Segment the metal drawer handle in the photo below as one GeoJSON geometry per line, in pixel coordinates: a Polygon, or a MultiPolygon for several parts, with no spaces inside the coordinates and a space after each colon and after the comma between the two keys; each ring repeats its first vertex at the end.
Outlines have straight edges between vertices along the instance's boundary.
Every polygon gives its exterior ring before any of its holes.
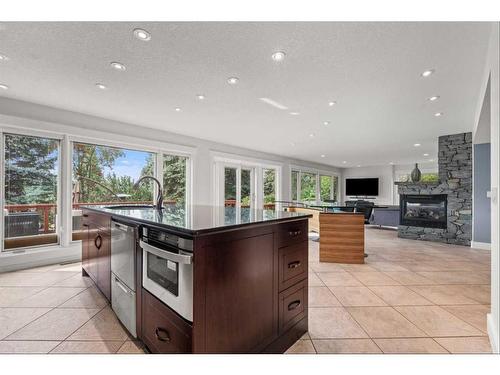
{"type": "Polygon", "coordinates": [[[168,331],[160,327],[157,327],[155,330],[155,335],[158,340],[164,342],[170,342],[171,340],[168,331]]]}
{"type": "Polygon", "coordinates": [[[301,234],[301,230],[296,230],[298,231],[289,231],[289,235],[292,236],[297,236],[301,234]]]}
{"type": "Polygon", "coordinates": [[[100,234],[95,238],[94,243],[95,245],[98,250],[101,248],[102,244],[102,238],[100,234]]]}
{"type": "Polygon", "coordinates": [[[82,224],[83,227],[87,227],[90,225],[83,223],[85,224],[82,224]]]}
{"type": "Polygon", "coordinates": [[[300,265],[301,267],[301,262],[299,261],[295,261],[288,264],[288,266],[289,269],[294,269],[299,267],[300,265]]]}
{"type": "Polygon", "coordinates": [[[299,300],[295,300],[297,301],[294,301],[289,304],[288,305],[288,311],[290,311],[294,310],[300,306],[301,305],[301,301],[299,300]]]}
{"type": "Polygon", "coordinates": [[[130,294],[129,293],[125,286],[123,286],[121,282],[120,282],[118,278],[115,277],[115,282],[118,287],[126,294],[130,294]]]}

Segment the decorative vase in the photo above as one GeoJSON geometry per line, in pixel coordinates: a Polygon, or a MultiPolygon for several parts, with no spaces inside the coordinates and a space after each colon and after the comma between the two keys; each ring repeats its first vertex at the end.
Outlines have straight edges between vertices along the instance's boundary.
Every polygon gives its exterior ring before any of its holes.
{"type": "Polygon", "coordinates": [[[419,182],[421,178],[421,172],[418,167],[418,163],[415,163],[415,167],[411,173],[411,178],[412,182],[419,182]]]}

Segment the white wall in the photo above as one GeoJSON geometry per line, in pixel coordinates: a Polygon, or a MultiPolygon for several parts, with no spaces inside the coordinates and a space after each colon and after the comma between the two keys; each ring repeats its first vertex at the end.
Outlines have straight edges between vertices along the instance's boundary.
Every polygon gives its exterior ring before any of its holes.
{"type": "Polygon", "coordinates": [[[374,200],[369,200],[380,205],[392,205],[394,193],[393,192],[394,187],[393,170],[393,166],[390,165],[386,166],[380,166],[364,167],[348,168],[344,169],[342,176],[343,183],[342,184],[342,196],[344,197],[344,201],[351,199],[345,193],[345,182],[346,178],[379,178],[379,196],[374,200]]]}
{"type": "Polygon", "coordinates": [[[494,352],[498,353],[500,348],[499,345],[500,330],[499,281],[500,263],[499,256],[499,234],[500,212],[498,192],[500,184],[499,178],[500,160],[500,132],[499,103],[500,99],[499,86],[499,69],[500,49],[499,22],[492,24],[488,54],[483,76],[483,81],[481,90],[476,108],[476,117],[474,133],[477,131],[480,121],[481,111],[488,83],[490,79],[490,119],[491,151],[491,250],[491,312],[488,316],[487,320],[488,332],[491,344],[494,352]]]}
{"type": "MultiPolygon", "coordinates": [[[[399,199],[397,187],[394,183],[400,174],[410,174],[414,168],[414,164],[409,165],[399,165],[373,166],[350,168],[344,169],[342,177],[343,181],[342,188],[343,189],[342,194],[344,201],[350,198],[345,195],[345,178],[367,178],[371,177],[375,178],[379,178],[379,195],[373,202],[380,205],[399,205],[399,199]]],[[[418,165],[422,173],[426,173],[437,172],[437,163],[423,163],[418,165]]]]}
{"type": "Polygon", "coordinates": [[[499,256],[499,238],[500,208],[498,199],[498,191],[500,184],[499,178],[500,160],[500,134],[499,103],[500,99],[499,86],[499,46],[500,42],[499,31],[499,24],[495,23],[492,27],[492,33],[490,43],[488,62],[489,69],[491,73],[490,77],[491,91],[491,165],[491,179],[492,191],[494,195],[491,200],[491,211],[492,215],[491,226],[492,230],[491,257],[491,265],[492,269],[491,282],[491,313],[488,317],[488,331],[494,351],[498,353],[500,349],[499,342],[500,331],[499,280],[500,265],[499,256]]]}

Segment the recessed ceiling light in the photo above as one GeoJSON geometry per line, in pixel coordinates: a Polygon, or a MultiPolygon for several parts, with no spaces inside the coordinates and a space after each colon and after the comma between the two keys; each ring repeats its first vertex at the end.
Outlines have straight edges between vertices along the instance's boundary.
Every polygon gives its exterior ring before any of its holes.
{"type": "Polygon", "coordinates": [[[316,136],[314,135],[316,134],[313,133],[309,134],[310,139],[311,138],[314,138],[316,136]]]}
{"type": "Polygon", "coordinates": [[[107,86],[101,83],[96,83],[96,85],[95,83],[96,87],[102,90],[106,90],[107,88],[107,86]]]}
{"type": "Polygon", "coordinates": [[[439,117],[443,116],[443,112],[438,112],[434,114],[435,117],[439,117]]]}
{"type": "Polygon", "coordinates": [[[422,155],[426,157],[430,155],[428,153],[424,153],[424,154],[422,155]]]}
{"type": "Polygon", "coordinates": [[[330,121],[325,121],[324,120],[323,125],[327,126],[330,125],[330,121]]]}
{"type": "Polygon", "coordinates": [[[331,107],[335,105],[336,105],[336,101],[331,101],[327,104],[331,107]]]}
{"type": "Polygon", "coordinates": [[[346,161],[342,161],[343,164],[346,164],[348,162],[346,161]]]}
{"type": "Polygon", "coordinates": [[[296,145],[294,142],[290,142],[290,144],[292,147],[296,145]]]}
{"type": "Polygon", "coordinates": [[[274,53],[273,52],[272,56],[271,56],[274,61],[279,62],[283,61],[286,55],[285,52],[281,51],[278,51],[274,53]]]}
{"type": "Polygon", "coordinates": [[[357,165],[358,168],[362,166],[361,165],[357,165]]]}
{"type": "Polygon", "coordinates": [[[296,116],[301,114],[298,112],[290,112],[290,115],[296,116]]]}
{"type": "Polygon", "coordinates": [[[126,69],[125,65],[121,64],[123,63],[115,62],[111,62],[110,64],[112,68],[113,68],[119,71],[125,71],[126,69]]]}
{"type": "Polygon", "coordinates": [[[389,162],[389,165],[394,165],[394,162],[389,162]]]}
{"type": "Polygon", "coordinates": [[[0,89],[6,90],[10,89],[8,88],[10,87],[4,84],[0,84],[0,89]]]}
{"type": "Polygon", "coordinates": [[[325,158],[327,156],[323,154],[322,153],[321,158],[325,158]]]}
{"type": "Polygon", "coordinates": [[[430,69],[428,70],[424,70],[426,71],[422,72],[421,76],[424,77],[428,77],[434,73],[435,71],[435,69],[430,69]]]}
{"type": "Polygon", "coordinates": [[[181,108],[177,107],[175,109],[176,112],[180,112],[181,110],[181,108]]]}
{"type": "Polygon", "coordinates": [[[198,94],[197,97],[199,100],[204,100],[205,98],[205,96],[201,94],[198,94]]]}
{"type": "Polygon", "coordinates": [[[427,99],[432,102],[433,101],[435,101],[439,99],[441,97],[439,96],[435,95],[437,96],[432,96],[427,99]]]}
{"type": "Polygon", "coordinates": [[[235,77],[232,77],[228,78],[227,82],[232,85],[237,84],[239,80],[239,78],[235,77]]]}
{"type": "Polygon", "coordinates": [[[419,147],[422,145],[420,143],[416,143],[415,142],[414,147],[419,147]]]}
{"type": "Polygon", "coordinates": [[[10,59],[6,56],[7,55],[0,54],[0,61],[6,61],[10,59]]]}
{"type": "Polygon", "coordinates": [[[133,30],[133,33],[136,38],[143,41],[150,41],[151,39],[151,34],[147,31],[143,29],[137,28],[133,30]]]}

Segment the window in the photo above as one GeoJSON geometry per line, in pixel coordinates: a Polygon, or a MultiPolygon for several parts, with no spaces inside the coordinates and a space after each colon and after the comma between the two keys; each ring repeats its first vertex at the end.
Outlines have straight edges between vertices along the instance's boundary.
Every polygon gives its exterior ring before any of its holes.
{"type": "Polygon", "coordinates": [[[263,203],[264,209],[275,209],[276,193],[276,171],[273,169],[263,169],[263,197],[264,201],[263,203]]]}
{"type": "Polygon", "coordinates": [[[73,240],[81,239],[79,235],[81,212],[79,208],[83,205],[101,205],[121,203],[138,204],[152,204],[154,187],[152,180],[146,180],[134,189],[135,182],[141,177],[147,175],[155,176],[155,154],[150,152],[138,151],[84,143],[73,143],[72,189],[73,217],[73,240]]]}
{"type": "Polygon", "coordinates": [[[58,205],[59,183],[60,178],[59,167],[60,161],[59,140],[47,138],[19,135],[5,134],[3,138],[4,146],[4,200],[2,209],[4,217],[4,249],[9,250],[17,248],[53,244],[59,244],[58,221],[59,210],[58,205]]]}
{"type": "Polygon", "coordinates": [[[165,204],[174,204],[180,206],[185,206],[187,202],[187,170],[188,158],[183,156],[171,155],[163,155],[163,187],[165,204]]]}
{"type": "Polygon", "coordinates": [[[330,176],[321,175],[320,178],[320,200],[323,202],[327,200],[332,200],[333,186],[333,178],[334,177],[330,176]]]}
{"type": "Polygon", "coordinates": [[[339,202],[339,176],[335,175],[333,177],[333,195],[332,199],[336,202],[339,202]]]}
{"type": "Polygon", "coordinates": [[[299,201],[308,204],[314,204],[318,202],[324,202],[328,200],[338,201],[339,177],[333,174],[323,174],[319,172],[304,171],[298,170],[292,170],[291,173],[291,182],[290,180],[291,193],[290,197],[292,201],[299,201]]]}
{"type": "Polygon", "coordinates": [[[308,203],[314,203],[316,200],[316,177],[317,175],[313,173],[309,173],[305,172],[300,174],[300,198],[301,202],[308,203]]]}
{"type": "Polygon", "coordinates": [[[298,201],[298,186],[299,172],[294,170],[292,170],[291,175],[291,200],[294,201],[298,201]]]}

